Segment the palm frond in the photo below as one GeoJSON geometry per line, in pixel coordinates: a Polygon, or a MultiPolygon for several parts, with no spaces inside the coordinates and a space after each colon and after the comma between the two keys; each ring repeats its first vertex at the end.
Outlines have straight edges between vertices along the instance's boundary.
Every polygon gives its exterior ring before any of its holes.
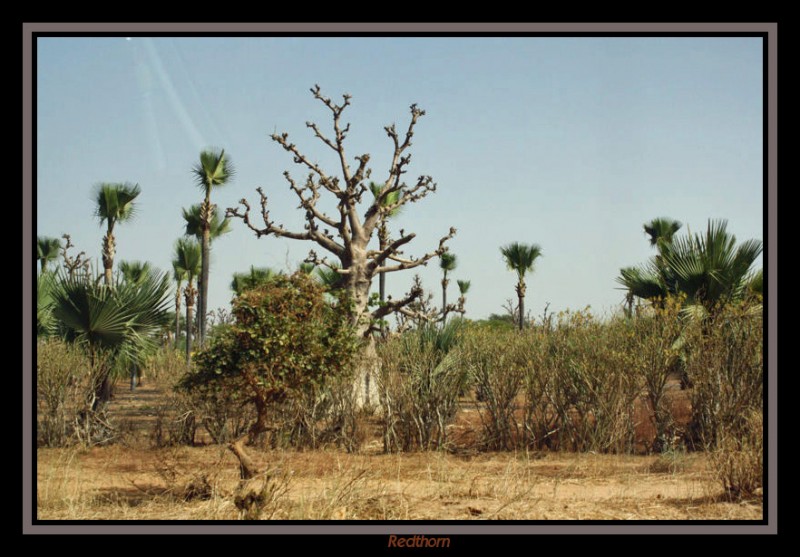
{"type": "Polygon", "coordinates": [[[658,246],[662,244],[669,244],[674,236],[682,226],[682,222],[666,217],[653,218],[650,222],[643,224],[644,231],[648,235],[651,246],[658,246]]]}
{"type": "Polygon", "coordinates": [[[270,268],[259,268],[251,266],[248,273],[234,273],[230,287],[237,296],[248,290],[269,282],[282,274],[270,268]]]}
{"type": "Polygon", "coordinates": [[[317,277],[318,281],[326,287],[329,291],[337,289],[342,281],[343,277],[337,270],[339,266],[333,263],[331,267],[327,267],[321,266],[316,269],[317,277]]]}
{"type": "Polygon", "coordinates": [[[501,253],[509,269],[515,271],[521,280],[524,276],[528,271],[533,271],[536,260],[542,256],[542,248],[537,244],[523,244],[515,242],[501,248],[501,253]]]}
{"type": "Polygon", "coordinates": [[[202,251],[201,246],[197,239],[192,237],[184,237],[177,240],[175,244],[174,251],[173,268],[185,274],[186,280],[191,283],[200,273],[202,266],[202,251]]]}
{"type": "Polygon", "coordinates": [[[95,186],[95,215],[99,218],[101,223],[109,221],[113,224],[117,222],[123,222],[132,219],[135,215],[136,207],[134,201],[140,194],[141,190],[138,184],[133,184],[127,183],[101,183],[95,186]]]}
{"type": "MultiPolygon", "coordinates": [[[[394,205],[399,202],[402,197],[402,190],[396,190],[387,194],[384,198],[381,204],[382,207],[386,207],[394,205]]],[[[379,197],[384,186],[370,181],[369,186],[370,190],[376,199],[379,197]]],[[[387,217],[394,217],[398,215],[402,212],[402,206],[397,206],[388,213],[387,217]]]]}
{"type": "Polygon", "coordinates": [[[468,292],[471,285],[471,281],[467,280],[456,280],[461,295],[463,296],[468,292]]]}
{"type": "Polygon", "coordinates": [[[57,238],[38,236],[37,239],[37,244],[36,259],[47,263],[54,260],[58,257],[61,246],[61,241],[57,238]]]}
{"type": "Polygon", "coordinates": [[[228,183],[232,178],[235,172],[234,168],[229,157],[225,154],[225,150],[209,149],[201,152],[199,163],[193,166],[192,171],[196,183],[200,189],[207,193],[213,188],[222,186],[228,183]]]}
{"type": "Polygon", "coordinates": [[[134,261],[122,261],[119,263],[118,270],[122,275],[125,282],[139,283],[143,281],[148,273],[152,270],[151,264],[148,262],[134,261]]]}
{"type": "Polygon", "coordinates": [[[143,354],[154,347],[157,343],[161,328],[169,324],[169,278],[167,274],[149,270],[140,282],[136,283],[119,278],[111,288],[101,282],[82,277],[60,276],[55,282],[53,290],[53,314],[64,331],[67,339],[85,346],[93,353],[102,350],[112,354],[116,366],[123,366],[141,361],[143,354]]]}
{"type": "Polygon", "coordinates": [[[639,298],[648,299],[665,298],[668,294],[668,290],[657,274],[646,268],[634,267],[628,267],[620,270],[620,276],[615,280],[620,284],[628,291],[639,298]]]}
{"type": "Polygon", "coordinates": [[[456,268],[457,264],[457,256],[449,251],[444,251],[439,257],[440,260],[439,265],[441,269],[447,272],[452,271],[456,268]]]}
{"type": "Polygon", "coordinates": [[[54,302],[52,294],[54,283],[56,279],[54,274],[50,273],[41,273],[37,278],[37,309],[36,313],[37,323],[37,336],[49,336],[55,333],[56,323],[55,319],[53,315],[54,302]]]}
{"type": "Polygon", "coordinates": [[[298,271],[305,274],[312,274],[315,269],[316,269],[316,265],[314,263],[302,262],[298,265],[298,271]]]}
{"type": "MultiPolygon", "coordinates": [[[[185,222],[184,235],[193,236],[202,240],[203,232],[203,224],[201,214],[201,204],[195,204],[186,209],[182,208],[182,215],[185,222]]],[[[210,237],[212,241],[231,231],[229,218],[221,218],[216,206],[212,210],[212,215],[209,223],[210,237]]]]}

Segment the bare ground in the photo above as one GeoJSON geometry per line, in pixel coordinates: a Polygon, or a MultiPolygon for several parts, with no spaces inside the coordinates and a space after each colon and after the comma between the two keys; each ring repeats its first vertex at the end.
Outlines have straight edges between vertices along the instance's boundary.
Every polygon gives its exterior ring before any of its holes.
{"type": "MultiPolygon", "coordinates": [[[[470,456],[433,452],[405,454],[381,454],[380,440],[372,439],[358,455],[332,450],[299,452],[249,450],[252,457],[269,472],[250,483],[265,488],[258,518],[280,520],[561,520],[758,520],[762,518],[761,498],[731,503],[709,473],[707,457],[701,453],[650,456],[559,453],[482,453],[470,456]]],[[[226,448],[216,445],[151,449],[142,439],[152,425],[159,400],[158,386],[151,384],[133,394],[121,390],[113,405],[139,441],[85,449],[38,449],[37,454],[37,510],[39,519],[126,520],[236,520],[246,516],[234,503],[239,490],[237,459],[226,448]]]]}

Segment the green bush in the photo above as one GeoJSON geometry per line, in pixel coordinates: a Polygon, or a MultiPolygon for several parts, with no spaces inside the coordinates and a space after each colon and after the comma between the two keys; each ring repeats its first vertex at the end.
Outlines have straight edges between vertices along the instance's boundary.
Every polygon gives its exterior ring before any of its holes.
{"type": "Polygon", "coordinates": [[[304,273],[297,273],[289,277],[280,276],[267,283],[246,291],[233,300],[234,323],[214,337],[208,345],[195,356],[195,369],[181,381],[181,386],[187,390],[230,388],[232,392],[254,404],[256,417],[249,430],[251,444],[274,424],[271,414],[277,406],[287,401],[300,399],[316,389],[322,389],[329,378],[350,375],[358,344],[351,328],[346,301],[341,299],[331,302],[322,286],[304,273]]]}

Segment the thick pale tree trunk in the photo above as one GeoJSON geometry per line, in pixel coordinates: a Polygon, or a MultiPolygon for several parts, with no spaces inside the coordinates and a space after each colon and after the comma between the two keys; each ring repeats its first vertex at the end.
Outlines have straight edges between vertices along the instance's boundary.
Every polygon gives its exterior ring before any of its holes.
{"type": "Polygon", "coordinates": [[[524,281],[520,280],[516,288],[518,296],[519,302],[519,328],[521,332],[524,328],[525,313],[524,306],[524,300],[526,292],[526,286],[524,281]]]}
{"type": "Polygon", "coordinates": [[[377,378],[379,363],[374,341],[370,331],[371,327],[370,313],[368,308],[369,294],[372,277],[368,275],[366,268],[366,258],[362,261],[355,260],[349,268],[351,273],[346,274],[343,286],[349,294],[352,301],[353,314],[352,318],[357,336],[363,341],[363,345],[356,370],[354,387],[358,407],[373,406],[379,402],[377,378]]]}

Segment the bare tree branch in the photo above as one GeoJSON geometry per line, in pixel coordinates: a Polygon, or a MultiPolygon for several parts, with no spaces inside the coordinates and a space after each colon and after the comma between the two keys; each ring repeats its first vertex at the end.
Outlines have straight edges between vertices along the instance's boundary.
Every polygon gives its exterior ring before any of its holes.
{"type": "Polygon", "coordinates": [[[301,188],[297,186],[295,181],[291,177],[288,171],[284,171],[284,176],[289,183],[291,188],[299,198],[301,203],[299,208],[302,208],[312,212],[313,216],[329,226],[339,229],[341,223],[335,221],[323,212],[317,209],[316,204],[320,196],[318,187],[313,180],[313,174],[309,176],[305,186],[301,188]],[[307,190],[311,190],[312,194],[310,198],[304,197],[303,193],[307,190]]]}
{"type": "MultiPolygon", "coordinates": [[[[410,269],[423,265],[448,250],[445,244],[457,231],[453,228],[441,239],[436,250],[419,257],[404,256],[402,249],[417,236],[400,230],[399,238],[391,241],[386,233],[379,250],[369,250],[368,246],[376,228],[401,206],[419,201],[437,189],[431,176],[422,175],[409,185],[402,180],[411,161],[410,149],[416,124],[425,113],[414,104],[410,108],[411,118],[404,133],[398,133],[394,124],[384,127],[393,147],[389,173],[381,189],[361,216],[359,209],[363,195],[370,190],[365,183],[371,176],[369,152],[353,158],[358,163],[351,169],[344,145],[351,126],[342,122],[342,114],[350,104],[350,95],[344,94],[338,104],[322,93],[317,84],[311,90],[312,95],[331,111],[333,133],[324,133],[316,123],[308,121],[306,125],[321,142],[337,153],[340,169],[330,175],[289,140],[287,133],[274,134],[270,137],[292,156],[294,162],[308,168],[309,174],[304,184],[296,182],[288,171],[283,174],[291,189],[299,200],[299,208],[304,211],[304,231],[290,231],[270,220],[266,197],[261,188],[257,188],[260,198],[263,227],[252,222],[250,204],[243,198],[238,207],[227,209],[226,216],[239,218],[258,237],[270,235],[298,240],[310,240],[335,256],[342,268],[311,250],[306,261],[334,269],[344,277],[340,284],[352,295],[354,303],[353,321],[361,334],[368,336],[376,321],[392,313],[398,314],[398,319],[434,319],[439,312],[431,309],[430,300],[425,300],[417,277],[414,287],[400,300],[390,299],[372,312],[369,305],[371,280],[379,273],[410,269]],[[336,212],[327,213],[318,205],[324,189],[336,197],[336,212]],[[387,199],[394,192],[402,192],[391,205],[386,205],[387,199]]],[[[447,311],[459,311],[448,306],[447,311]]]]}
{"type": "Polygon", "coordinates": [[[336,271],[342,275],[347,275],[351,273],[350,269],[344,269],[340,267],[334,265],[329,262],[326,257],[319,258],[318,254],[313,250],[311,250],[306,258],[304,262],[313,264],[319,266],[323,266],[336,271]]]}
{"type": "Polygon", "coordinates": [[[344,247],[335,242],[332,237],[319,231],[311,211],[307,211],[306,215],[307,223],[305,232],[301,233],[287,230],[281,225],[276,225],[269,217],[269,212],[267,208],[267,196],[263,193],[263,189],[259,187],[256,191],[260,194],[261,214],[265,227],[259,228],[251,223],[250,216],[251,207],[244,197],[238,202],[245,208],[243,213],[239,208],[228,208],[225,216],[241,219],[249,229],[256,233],[257,237],[272,235],[298,240],[310,240],[314,241],[324,248],[338,256],[344,252],[344,247]]]}
{"type": "Polygon", "coordinates": [[[409,269],[422,265],[426,265],[429,260],[442,254],[447,251],[446,242],[455,236],[456,232],[455,228],[451,227],[448,234],[440,239],[438,249],[425,255],[418,259],[403,259],[390,254],[384,258],[397,262],[399,265],[385,266],[379,266],[374,269],[374,273],[386,272],[386,273],[409,269]]]}

